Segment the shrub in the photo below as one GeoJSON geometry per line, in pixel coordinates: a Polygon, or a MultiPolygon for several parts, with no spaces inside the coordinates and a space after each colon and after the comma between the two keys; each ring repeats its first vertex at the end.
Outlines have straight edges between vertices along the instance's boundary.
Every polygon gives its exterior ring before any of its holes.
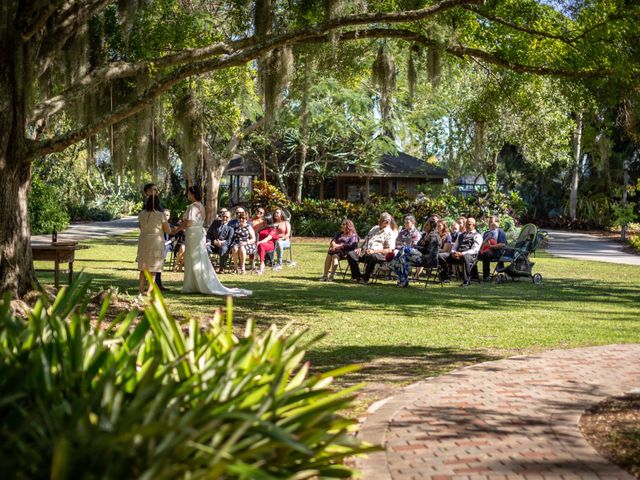
{"type": "Polygon", "coordinates": [[[510,218],[510,225],[515,225],[517,216],[506,196],[500,196],[498,204],[481,198],[466,198],[445,194],[441,197],[433,197],[419,196],[414,199],[404,197],[392,198],[372,195],[367,203],[353,203],[342,200],[322,200],[306,199],[299,203],[293,203],[289,205],[292,215],[293,230],[295,235],[312,236],[332,236],[338,229],[343,218],[350,218],[354,223],[358,232],[363,236],[378,220],[379,214],[384,211],[389,212],[402,227],[404,215],[411,214],[421,223],[424,218],[435,213],[450,220],[462,214],[475,216],[479,219],[486,215],[495,214],[504,218],[505,226],[509,223],[505,218],[510,218]]]}
{"type": "Polygon", "coordinates": [[[60,231],[64,230],[69,224],[70,218],[64,206],[57,197],[55,189],[51,186],[41,180],[38,176],[34,176],[32,180],[28,209],[31,232],[34,234],[41,234],[50,233],[55,230],[60,231]]]}
{"type": "Polygon", "coordinates": [[[633,247],[640,255],[640,234],[636,234],[636,235],[629,236],[628,240],[631,247],[633,247]]]}
{"type": "Polygon", "coordinates": [[[266,211],[272,211],[279,207],[287,208],[290,202],[289,202],[284,194],[276,187],[265,181],[258,180],[253,183],[253,190],[250,199],[250,207],[252,211],[259,207],[265,208],[266,211]]]}
{"type": "MultiPolygon", "coordinates": [[[[106,331],[92,325],[87,309],[87,281],[81,276],[69,289],[62,289],[52,304],[43,294],[24,320],[12,314],[8,293],[0,303],[0,387],[3,394],[0,404],[0,470],[15,478],[139,478],[143,479],[206,478],[269,479],[290,478],[347,477],[353,472],[340,464],[346,456],[373,450],[348,433],[355,422],[338,416],[337,412],[351,404],[353,389],[338,391],[330,389],[332,378],[355,368],[351,367],[309,377],[307,364],[303,362],[304,350],[309,344],[303,333],[272,327],[258,334],[249,320],[243,339],[232,335],[232,312],[229,303],[225,323],[219,311],[205,331],[194,319],[184,328],[169,315],[159,291],[155,291],[141,317],[136,311],[120,314],[106,331]]],[[[109,301],[108,294],[95,323],[104,323],[109,301]]]]}
{"type": "MultiPolygon", "coordinates": [[[[161,203],[163,207],[169,209],[171,213],[170,221],[176,223],[181,216],[186,210],[189,204],[188,200],[184,194],[181,193],[176,195],[171,194],[164,197],[160,196],[161,203]]],[[[142,211],[142,205],[140,209],[142,211]]]]}

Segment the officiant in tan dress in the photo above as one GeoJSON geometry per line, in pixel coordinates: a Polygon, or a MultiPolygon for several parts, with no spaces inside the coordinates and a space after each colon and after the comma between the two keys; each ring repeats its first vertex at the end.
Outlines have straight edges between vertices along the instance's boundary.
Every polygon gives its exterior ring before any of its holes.
{"type": "Polygon", "coordinates": [[[163,271],[165,256],[164,233],[174,233],[180,229],[180,227],[172,230],[168,223],[160,206],[159,198],[155,195],[151,195],[146,199],[144,210],[139,213],[138,217],[140,232],[137,255],[138,263],[138,269],[140,270],[139,283],[139,288],[140,294],[149,294],[152,289],[152,284],[155,280],[155,273],[163,271]],[[151,275],[152,283],[148,284],[144,271],[154,274],[151,275]]]}

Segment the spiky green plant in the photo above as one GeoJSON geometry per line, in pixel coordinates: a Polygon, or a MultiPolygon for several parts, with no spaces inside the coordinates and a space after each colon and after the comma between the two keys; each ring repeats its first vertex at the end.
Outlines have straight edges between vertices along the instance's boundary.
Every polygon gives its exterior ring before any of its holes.
{"type": "Polygon", "coordinates": [[[356,369],[351,367],[309,376],[309,365],[303,362],[306,347],[317,339],[306,340],[304,333],[274,326],[257,333],[249,320],[243,338],[232,335],[232,309],[229,301],[225,318],[218,311],[206,327],[192,319],[184,330],[167,312],[162,296],[155,290],[145,311],[122,313],[106,329],[98,327],[107,321],[109,298],[105,300],[93,326],[87,309],[89,281],[81,277],[71,288],[61,290],[52,304],[43,294],[25,320],[14,315],[7,295],[0,303],[0,443],[0,470],[5,478],[133,478],[146,479],[183,478],[296,479],[349,477],[353,472],[342,464],[343,458],[375,449],[351,435],[354,422],[336,413],[352,404],[353,389],[334,391],[330,387],[333,378],[356,369]]]}

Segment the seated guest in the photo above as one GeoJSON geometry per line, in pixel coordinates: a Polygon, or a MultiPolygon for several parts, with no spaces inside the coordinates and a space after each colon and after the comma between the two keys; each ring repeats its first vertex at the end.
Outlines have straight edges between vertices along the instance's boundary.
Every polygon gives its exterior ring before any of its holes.
{"type": "Polygon", "coordinates": [[[390,258],[387,259],[390,260],[393,258],[392,254],[394,253],[393,250],[395,250],[395,244],[399,235],[400,231],[400,230],[393,216],[389,216],[392,218],[390,218],[389,227],[391,231],[391,235],[390,244],[394,244],[393,245],[392,252],[386,255],[390,258]]]}
{"type": "MultiPolygon", "coordinates": [[[[499,227],[499,223],[496,216],[490,216],[488,220],[489,224],[489,230],[484,233],[479,258],[482,262],[483,278],[484,283],[490,281],[490,261],[499,259],[502,255],[507,242],[506,233],[499,227]]],[[[503,266],[502,261],[497,264],[499,268],[503,266]]]]}
{"type": "Polygon", "coordinates": [[[339,230],[331,240],[325,261],[323,274],[319,281],[333,281],[336,270],[340,260],[346,259],[349,252],[357,248],[359,239],[353,223],[350,219],[344,219],[339,230]]]}
{"type": "Polygon", "coordinates": [[[439,250],[440,239],[437,233],[437,224],[435,218],[431,217],[425,222],[424,229],[424,233],[415,246],[407,245],[400,249],[391,264],[392,268],[398,277],[397,287],[407,287],[409,280],[408,276],[411,266],[419,267],[415,278],[418,277],[423,267],[432,268],[437,266],[437,257],[439,250]]]}
{"type": "Polygon", "coordinates": [[[452,243],[456,241],[458,236],[460,233],[461,229],[459,224],[457,221],[453,221],[451,225],[450,231],[451,239],[452,243]]]}
{"type": "Polygon", "coordinates": [[[273,214],[273,219],[278,235],[278,240],[276,244],[276,254],[274,270],[279,270],[282,266],[282,259],[284,248],[291,248],[290,236],[291,238],[291,225],[282,209],[276,208],[273,214]]]}
{"type": "Polygon", "coordinates": [[[273,218],[270,216],[264,217],[261,221],[265,226],[259,230],[256,244],[258,256],[260,260],[260,267],[255,273],[260,275],[260,274],[264,273],[265,267],[265,257],[267,252],[273,252],[275,249],[275,245],[278,239],[278,234],[274,226],[273,218]]]}
{"type": "Polygon", "coordinates": [[[442,220],[437,220],[437,231],[440,241],[439,249],[445,251],[449,250],[450,246],[452,243],[452,238],[447,225],[446,221],[442,220]]]}
{"type": "Polygon", "coordinates": [[[377,263],[384,262],[387,253],[393,252],[395,246],[395,242],[392,236],[390,225],[392,218],[389,213],[385,212],[379,217],[379,224],[371,228],[364,240],[362,248],[358,248],[351,251],[347,254],[347,258],[352,274],[352,279],[364,284],[368,283],[377,263]],[[366,264],[364,275],[360,271],[358,262],[362,262],[366,264]]]}
{"type": "Polygon", "coordinates": [[[218,214],[207,230],[207,239],[211,239],[213,235],[214,230],[218,228],[222,222],[221,218],[223,213],[230,213],[228,212],[230,211],[223,207],[219,210],[218,209],[218,214]]]}
{"type": "Polygon", "coordinates": [[[246,256],[255,253],[255,235],[252,228],[248,224],[248,217],[246,212],[242,212],[237,215],[237,225],[234,229],[234,233],[231,243],[231,247],[233,262],[234,272],[244,274],[245,272],[245,266],[246,256]]]}
{"type": "Polygon", "coordinates": [[[224,273],[224,269],[227,263],[228,256],[234,234],[234,229],[229,226],[230,218],[230,212],[225,209],[221,212],[221,219],[214,221],[207,231],[207,239],[211,241],[210,252],[212,253],[216,253],[220,255],[220,261],[218,269],[218,273],[224,273]]]}
{"type": "Polygon", "coordinates": [[[416,221],[414,215],[407,215],[404,220],[404,227],[399,233],[396,240],[395,249],[398,250],[402,249],[404,247],[408,246],[413,248],[421,238],[421,234],[416,227],[416,221]]]}
{"type": "Polygon", "coordinates": [[[465,231],[460,234],[452,247],[450,252],[441,252],[438,257],[441,268],[441,281],[449,281],[449,274],[448,265],[461,264],[464,266],[463,271],[463,281],[462,286],[468,286],[471,278],[471,270],[478,256],[482,242],[482,237],[475,229],[476,222],[474,218],[470,217],[466,219],[465,231]]]}
{"type": "MultiPolygon", "coordinates": [[[[210,254],[213,250],[212,243],[214,238],[216,237],[216,234],[222,223],[221,219],[223,214],[229,213],[229,210],[225,208],[221,208],[217,213],[216,217],[208,228],[206,234],[207,248],[210,254]]],[[[230,213],[229,216],[230,219],[230,213]]]]}
{"type": "MultiPolygon", "coordinates": [[[[247,214],[246,210],[241,206],[237,206],[235,210],[235,218],[231,219],[229,223],[230,226],[235,229],[238,223],[238,216],[241,214],[247,214]]],[[[247,223],[251,226],[251,221],[247,223]]]]}
{"type": "Polygon", "coordinates": [[[264,218],[265,212],[264,208],[258,207],[254,215],[251,220],[252,227],[256,233],[266,226],[264,218]]]}

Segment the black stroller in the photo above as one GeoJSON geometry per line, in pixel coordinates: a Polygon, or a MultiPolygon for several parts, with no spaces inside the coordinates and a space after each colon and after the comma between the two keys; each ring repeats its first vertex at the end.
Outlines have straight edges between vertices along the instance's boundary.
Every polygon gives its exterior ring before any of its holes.
{"type": "Polygon", "coordinates": [[[530,278],[534,284],[538,284],[542,283],[542,275],[539,273],[532,274],[532,269],[535,263],[531,261],[530,257],[536,250],[542,241],[547,236],[546,232],[539,230],[534,224],[528,224],[523,226],[514,247],[505,247],[502,257],[498,261],[498,265],[505,265],[496,268],[494,279],[495,283],[501,283],[505,282],[510,278],[514,280],[521,278],[530,278]]]}

